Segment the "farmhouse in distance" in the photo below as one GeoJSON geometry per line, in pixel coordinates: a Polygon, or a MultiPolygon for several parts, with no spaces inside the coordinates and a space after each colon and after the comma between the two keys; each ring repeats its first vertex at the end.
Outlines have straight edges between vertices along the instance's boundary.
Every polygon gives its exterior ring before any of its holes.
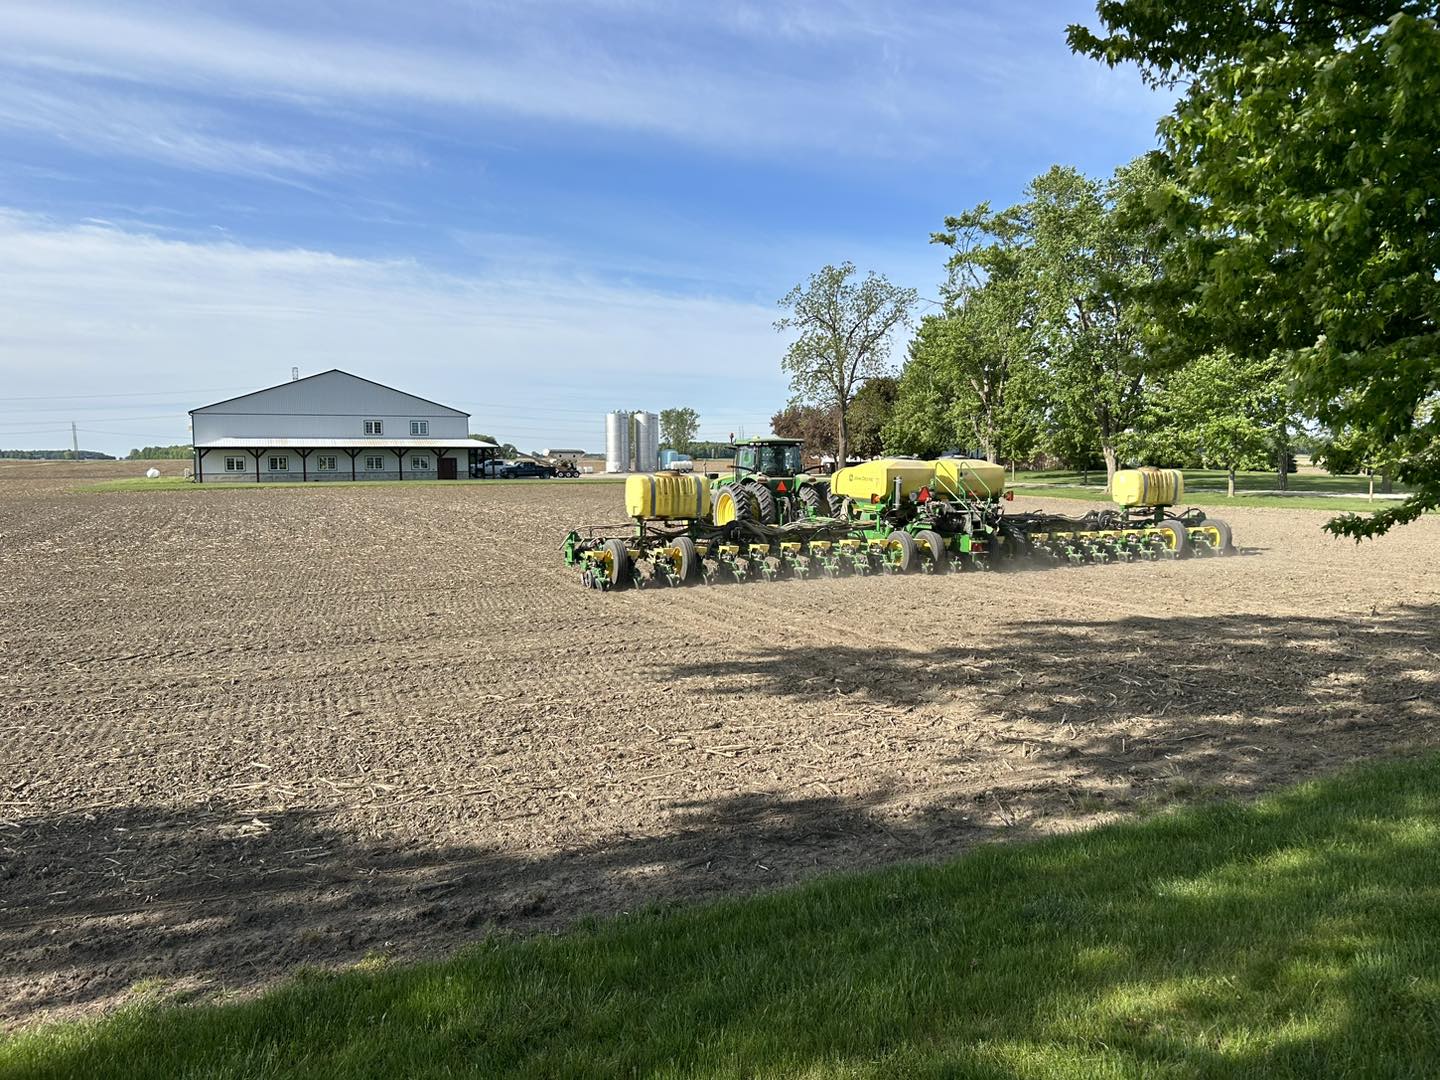
{"type": "Polygon", "coordinates": [[[283,482],[431,479],[450,480],[479,475],[486,457],[499,452],[497,445],[469,438],[469,413],[334,369],[191,410],[194,474],[197,482],[283,482]]]}

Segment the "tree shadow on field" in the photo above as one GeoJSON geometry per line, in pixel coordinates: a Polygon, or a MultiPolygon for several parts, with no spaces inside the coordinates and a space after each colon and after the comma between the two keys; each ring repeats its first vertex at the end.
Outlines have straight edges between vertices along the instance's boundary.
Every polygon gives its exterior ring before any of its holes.
{"type": "MultiPolygon", "coordinates": [[[[132,992],[154,987],[174,994],[260,986],[306,965],[346,964],[373,956],[414,957],[457,947],[495,932],[561,928],[586,915],[600,916],[688,898],[756,891],[815,872],[892,861],[947,830],[946,822],[933,817],[917,823],[912,837],[879,827],[868,812],[874,798],[776,798],[754,793],[680,806],[675,827],[661,836],[616,837],[605,843],[541,855],[481,846],[399,844],[357,837],[320,811],[259,812],[216,803],[179,809],[135,805],[55,817],[19,819],[0,852],[0,1028],[47,1014],[116,1003],[132,992]],[[864,859],[847,857],[858,847],[870,851],[864,859]]],[[[955,814],[950,831],[979,836],[986,831],[955,814]]]]}
{"type": "Polygon", "coordinates": [[[1173,773],[1220,782],[1227,792],[1318,774],[1329,768],[1407,748],[1429,748],[1440,734],[1440,605],[1425,603],[1367,617],[1231,615],[1144,617],[1016,623],[996,632],[971,628],[950,645],[927,634],[927,645],[906,649],[881,646],[796,646],[746,651],[668,669],[666,675],[698,679],[712,695],[834,701],[834,709],[862,712],[869,706],[954,716],[957,763],[979,752],[968,736],[1034,760],[1064,763],[1067,770],[1113,787],[1160,761],[1173,773]]]}
{"type": "Polygon", "coordinates": [[[775,696],[857,713],[877,707],[958,713],[942,759],[987,770],[984,787],[959,794],[934,787],[910,791],[858,756],[863,792],[809,797],[747,793],[683,805],[662,834],[613,836],[593,845],[539,853],[496,847],[392,843],[337,826],[330,811],[258,812],[236,802],[171,807],[132,805],[50,816],[9,817],[0,838],[0,1022],[15,1024],[45,1013],[116,1002],[143,980],[175,990],[247,989],[271,982],[303,964],[350,964],[374,953],[406,957],[446,951],[494,931],[547,929],[640,906],[760,890],[823,873],[950,856],[994,835],[1019,835],[1058,798],[1095,802],[1092,813],[1263,789],[1329,772],[1352,761],[1435,746],[1439,730],[1440,606],[1418,605],[1375,617],[1189,616],[1027,624],[916,649],[820,647],[728,651],[724,658],[656,667],[656,679],[698,680],[723,700],[775,696]],[[910,800],[905,814],[880,813],[898,797],[910,800]]]}

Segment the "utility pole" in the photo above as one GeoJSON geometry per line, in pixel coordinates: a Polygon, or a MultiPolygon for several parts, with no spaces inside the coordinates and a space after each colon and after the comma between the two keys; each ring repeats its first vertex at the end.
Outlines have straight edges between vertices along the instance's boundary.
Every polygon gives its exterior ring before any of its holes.
{"type": "Polygon", "coordinates": [[[78,436],[76,424],[73,420],[71,425],[72,439],[72,451],[78,452],[78,436]]]}

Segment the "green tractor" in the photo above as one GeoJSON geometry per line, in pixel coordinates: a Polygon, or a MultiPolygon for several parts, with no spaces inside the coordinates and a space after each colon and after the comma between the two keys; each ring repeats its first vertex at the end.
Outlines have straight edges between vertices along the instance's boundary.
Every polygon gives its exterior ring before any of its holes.
{"type": "Polygon", "coordinates": [[[725,525],[737,521],[751,521],[766,525],[779,525],[832,516],[828,477],[809,475],[804,468],[802,440],[773,438],[739,439],[734,445],[734,464],[730,472],[713,474],[710,479],[714,524],[725,525]]]}

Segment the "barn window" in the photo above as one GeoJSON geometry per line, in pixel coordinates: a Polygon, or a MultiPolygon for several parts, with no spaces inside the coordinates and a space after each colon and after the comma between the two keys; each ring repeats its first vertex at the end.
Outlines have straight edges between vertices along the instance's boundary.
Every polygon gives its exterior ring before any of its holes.
{"type": "Polygon", "coordinates": [[[378,436],[383,435],[383,422],[379,419],[368,419],[364,421],[364,434],[368,436],[378,436]]]}
{"type": "Polygon", "coordinates": [[[278,471],[289,471],[288,456],[271,456],[269,459],[269,470],[273,472],[278,471]]]}
{"type": "Polygon", "coordinates": [[[318,455],[316,459],[316,466],[318,471],[336,471],[337,467],[337,457],[334,455],[318,455]]]}
{"type": "Polygon", "coordinates": [[[384,459],[382,455],[367,455],[365,459],[365,469],[368,471],[380,471],[384,469],[384,459]]]}
{"type": "Polygon", "coordinates": [[[240,472],[247,471],[248,465],[246,459],[242,456],[226,456],[224,462],[225,471],[230,472],[240,472]]]}
{"type": "Polygon", "coordinates": [[[430,458],[427,456],[412,456],[410,464],[412,470],[423,471],[431,469],[430,458]]]}
{"type": "Polygon", "coordinates": [[[428,436],[428,421],[424,420],[412,420],[410,423],[410,434],[413,436],[428,436]]]}

